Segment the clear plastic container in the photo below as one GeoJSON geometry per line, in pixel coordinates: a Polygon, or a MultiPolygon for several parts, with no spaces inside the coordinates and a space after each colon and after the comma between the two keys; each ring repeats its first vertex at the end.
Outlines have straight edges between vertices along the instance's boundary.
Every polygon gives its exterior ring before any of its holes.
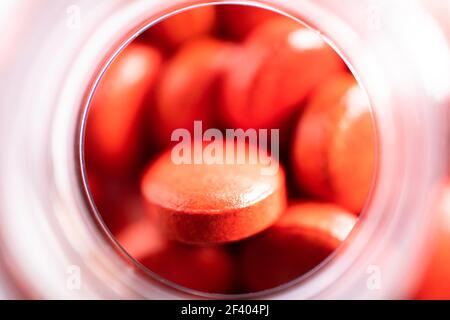
{"type": "MultiPolygon", "coordinates": [[[[169,298],[217,297],[177,288],[147,273],[131,262],[95,217],[95,212],[83,179],[81,161],[82,124],[89,96],[101,72],[116,53],[142,30],[167,15],[206,2],[194,0],[115,0],[25,1],[3,1],[0,10],[4,17],[1,27],[6,35],[0,47],[0,149],[0,294],[2,298],[169,298]]],[[[416,284],[426,262],[436,221],[433,206],[447,165],[447,111],[450,100],[450,47],[440,26],[420,1],[330,0],[310,0],[218,1],[208,4],[245,3],[279,10],[300,20],[323,35],[347,61],[369,94],[377,127],[378,151],[376,182],[361,221],[344,246],[321,266],[299,280],[264,294],[263,298],[278,299],[331,298],[407,298],[416,284]]]]}

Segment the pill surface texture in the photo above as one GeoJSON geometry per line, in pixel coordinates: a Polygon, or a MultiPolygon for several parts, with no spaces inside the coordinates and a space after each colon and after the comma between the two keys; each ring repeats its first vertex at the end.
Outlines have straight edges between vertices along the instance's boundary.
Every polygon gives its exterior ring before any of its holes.
{"type": "Polygon", "coordinates": [[[332,253],[348,235],[356,223],[355,216],[344,209],[330,204],[311,202],[299,203],[290,206],[277,223],[264,232],[248,240],[243,244],[242,255],[242,281],[248,292],[254,292],[272,288],[293,280],[309,271],[316,266],[332,253]]]}
{"type": "Polygon", "coordinates": [[[308,193],[329,201],[333,201],[357,213],[361,211],[368,196],[372,180],[374,168],[375,142],[373,121],[371,115],[369,101],[364,92],[357,84],[351,75],[343,74],[324,82],[312,98],[303,115],[298,125],[294,140],[293,151],[293,172],[300,186],[308,193]]]}
{"type": "Polygon", "coordinates": [[[244,164],[185,164],[177,165],[172,161],[170,150],[153,163],[145,172],[142,182],[142,192],[148,203],[150,213],[156,215],[162,228],[171,239],[193,244],[201,244],[224,243],[238,240],[248,237],[265,229],[275,222],[286,206],[286,197],[284,172],[281,166],[275,174],[263,175],[261,169],[266,166],[259,164],[251,164],[249,160],[244,164]]]}

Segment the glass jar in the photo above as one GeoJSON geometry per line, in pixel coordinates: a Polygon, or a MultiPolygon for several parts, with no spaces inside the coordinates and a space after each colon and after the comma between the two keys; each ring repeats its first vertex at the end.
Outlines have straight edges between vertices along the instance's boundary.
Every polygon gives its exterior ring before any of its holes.
{"type": "Polygon", "coordinates": [[[84,179],[82,160],[82,128],[90,95],[101,73],[116,54],[146,28],[166,16],[196,5],[235,3],[255,5],[281,11],[317,30],[345,59],[369,95],[377,128],[378,150],[376,181],[358,227],[341,248],[319,267],[300,279],[264,294],[263,298],[278,299],[330,298],[404,298],[409,296],[423,268],[436,223],[432,208],[447,165],[447,111],[450,100],[450,48],[441,27],[420,1],[332,0],[271,0],[249,1],[152,0],[48,1],[2,1],[0,8],[6,36],[0,48],[0,102],[0,298],[172,298],[217,297],[174,287],[140,269],[120,248],[98,218],[84,179]]]}

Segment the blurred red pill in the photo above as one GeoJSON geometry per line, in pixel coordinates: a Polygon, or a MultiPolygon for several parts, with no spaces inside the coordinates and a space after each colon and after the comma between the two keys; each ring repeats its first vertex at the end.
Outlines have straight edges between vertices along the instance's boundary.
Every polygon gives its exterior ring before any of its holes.
{"type": "Polygon", "coordinates": [[[162,72],[159,84],[156,90],[156,102],[152,109],[150,121],[155,130],[153,136],[159,140],[160,147],[170,144],[172,131],[179,128],[192,129],[195,120],[202,120],[204,128],[212,127],[214,122],[214,112],[216,108],[218,85],[228,59],[233,47],[230,43],[210,38],[203,38],[190,42],[181,48],[167,64],[162,72]]]}
{"type": "Polygon", "coordinates": [[[142,192],[148,203],[150,213],[156,216],[166,234],[172,239],[191,244],[211,244],[235,241],[251,236],[265,229],[275,222],[286,206],[286,196],[284,170],[280,167],[276,173],[269,175],[261,174],[266,166],[258,162],[254,164],[247,160],[245,164],[208,164],[204,163],[196,164],[175,164],[171,157],[171,151],[167,151],[148,167],[143,177],[142,184],[142,192]]]}
{"type": "Polygon", "coordinates": [[[175,243],[171,243],[167,249],[154,254],[149,255],[142,260],[142,264],[157,274],[172,282],[187,288],[209,293],[231,293],[235,285],[235,267],[233,258],[224,248],[218,247],[194,247],[175,243]]]}
{"type": "Polygon", "coordinates": [[[242,281],[249,292],[255,292],[272,288],[289,282],[310,271],[331,254],[346,238],[356,223],[357,218],[346,210],[334,205],[322,203],[307,202],[292,205],[276,224],[263,233],[252,238],[243,244],[241,255],[242,281]]]}
{"type": "Polygon", "coordinates": [[[90,184],[95,186],[96,190],[91,189],[96,207],[100,214],[105,224],[112,233],[116,234],[122,230],[126,226],[130,223],[146,215],[146,211],[144,206],[144,202],[141,195],[134,185],[123,184],[119,183],[114,179],[97,179],[95,183],[92,184],[93,180],[88,181],[90,184]]]}
{"type": "Polygon", "coordinates": [[[224,247],[196,247],[188,246],[169,241],[162,236],[153,222],[147,216],[130,225],[117,235],[117,240],[126,251],[133,257],[154,273],[172,282],[187,288],[210,293],[231,293],[235,284],[235,263],[231,254],[224,247]]]}
{"type": "Polygon", "coordinates": [[[269,19],[279,16],[279,14],[272,11],[252,6],[244,5],[223,5],[218,8],[219,17],[224,30],[227,36],[229,36],[234,39],[241,40],[245,39],[255,28],[269,19]]]}
{"type": "Polygon", "coordinates": [[[164,44],[168,47],[173,49],[189,41],[199,37],[210,35],[214,30],[216,26],[216,10],[215,6],[204,6],[193,9],[190,9],[173,15],[155,25],[149,29],[149,33],[159,41],[157,42],[164,44]]]}
{"type": "Polygon", "coordinates": [[[163,236],[157,227],[154,220],[152,220],[148,215],[143,215],[134,221],[127,224],[120,232],[114,233],[114,235],[119,243],[127,253],[135,259],[140,261],[147,256],[165,249],[169,242],[163,236]]]}
{"type": "Polygon", "coordinates": [[[347,74],[343,74],[324,82],[314,95],[301,118],[296,131],[292,153],[293,157],[293,171],[299,185],[308,193],[339,204],[356,213],[361,211],[368,196],[374,172],[374,164],[375,146],[374,127],[368,98],[352,76],[347,74]]]}
{"type": "Polygon", "coordinates": [[[112,63],[103,76],[93,96],[86,125],[86,134],[85,141],[86,145],[85,154],[86,162],[93,163],[95,168],[116,174],[120,173],[125,174],[135,165],[139,154],[140,143],[141,113],[145,104],[145,100],[154,86],[161,62],[161,56],[157,50],[146,45],[133,43],[126,47],[112,63]]]}
{"type": "Polygon", "coordinates": [[[299,108],[301,104],[314,88],[326,78],[343,69],[343,64],[339,56],[314,31],[304,28],[298,23],[286,17],[280,17],[269,20],[255,29],[231,63],[224,80],[222,96],[223,102],[223,115],[229,124],[236,127],[249,128],[282,128],[299,108]]]}

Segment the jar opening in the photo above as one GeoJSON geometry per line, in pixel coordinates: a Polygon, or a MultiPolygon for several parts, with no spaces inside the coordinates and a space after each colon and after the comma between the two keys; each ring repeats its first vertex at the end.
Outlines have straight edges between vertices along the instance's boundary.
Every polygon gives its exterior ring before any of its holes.
{"type": "Polygon", "coordinates": [[[188,293],[212,295],[254,296],[275,293],[313,277],[344,250],[346,239],[364,214],[375,180],[378,152],[375,122],[368,97],[348,63],[319,32],[286,14],[251,5],[218,4],[195,6],[170,14],[128,39],[101,74],[92,88],[89,107],[83,120],[81,163],[83,177],[89,188],[89,197],[95,205],[96,218],[131,263],[136,265],[148,275],[188,293]]]}

